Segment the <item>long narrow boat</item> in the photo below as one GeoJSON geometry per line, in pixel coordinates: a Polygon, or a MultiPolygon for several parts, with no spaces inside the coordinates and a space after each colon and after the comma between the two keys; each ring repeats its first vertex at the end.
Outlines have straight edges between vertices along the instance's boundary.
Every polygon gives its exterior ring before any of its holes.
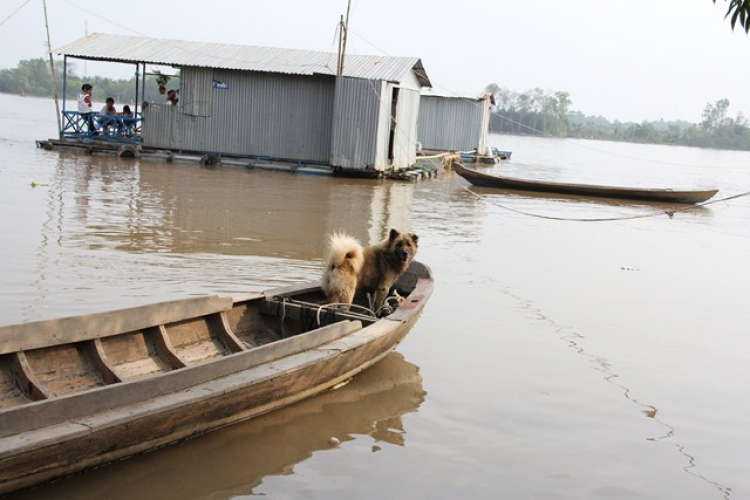
{"type": "Polygon", "coordinates": [[[262,414],[314,395],[351,378],[391,352],[411,329],[432,293],[435,284],[429,267],[415,261],[394,287],[405,300],[389,315],[379,318],[349,310],[326,308],[319,281],[240,297],[201,297],[102,313],[0,327],[0,494],[8,493],[164,445],[262,414]]]}
{"type": "Polygon", "coordinates": [[[521,179],[489,174],[470,169],[460,164],[454,163],[453,168],[456,173],[472,184],[478,186],[515,190],[576,195],[610,198],[692,204],[706,201],[715,195],[719,190],[682,190],[643,188],[563,183],[521,179]]]}

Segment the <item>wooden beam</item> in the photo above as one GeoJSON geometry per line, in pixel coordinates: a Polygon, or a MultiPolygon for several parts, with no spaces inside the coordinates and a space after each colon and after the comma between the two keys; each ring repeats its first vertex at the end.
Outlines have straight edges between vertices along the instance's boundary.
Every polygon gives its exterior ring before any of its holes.
{"type": "Polygon", "coordinates": [[[86,343],[87,352],[94,366],[100,373],[102,381],[106,384],[111,384],[121,382],[122,378],[116,373],[115,369],[108,359],[105,353],[100,339],[95,339],[86,343]]]}
{"type": "Polygon", "coordinates": [[[34,401],[40,400],[49,399],[50,393],[46,391],[33,372],[29,364],[24,352],[18,352],[10,356],[10,365],[13,375],[19,383],[21,389],[28,398],[34,401]]]}
{"type": "Polygon", "coordinates": [[[176,369],[184,367],[188,365],[179,356],[172,345],[165,327],[162,325],[149,329],[146,334],[154,336],[157,353],[171,368],[176,369]]]}
{"type": "Polygon", "coordinates": [[[227,347],[233,353],[247,350],[243,343],[233,332],[225,313],[223,312],[218,314],[209,316],[207,319],[208,326],[227,347]]]}

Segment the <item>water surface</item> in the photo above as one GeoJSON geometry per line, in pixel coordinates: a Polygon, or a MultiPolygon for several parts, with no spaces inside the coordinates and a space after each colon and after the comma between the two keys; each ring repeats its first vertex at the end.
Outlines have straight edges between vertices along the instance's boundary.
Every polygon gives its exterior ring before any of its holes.
{"type": "MultiPolygon", "coordinates": [[[[55,136],[54,104],[50,101],[0,95],[4,115],[0,128],[0,325],[212,293],[242,293],[318,277],[326,234],[342,228],[368,243],[382,238],[392,226],[420,235],[419,258],[435,271],[438,285],[427,309],[398,352],[341,389],[248,422],[27,492],[16,498],[99,498],[230,499],[264,495],[273,499],[324,498],[703,499],[750,498],[748,367],[750,196],[685,210],[667,205],[504,192],[473,188],[450,172],[420,183],[341,179],[276,172],[44,151],[33,142],[55,136]],[[343,440],[338,448],[327,444],[331,435],[343,440]]],[[[494,146],[515,151],[511,160],[485,170],[554,181],[676,188],[720,188],[718,199],[750,191],[750,154],[690,148],[492,136],[494,146]]]]}

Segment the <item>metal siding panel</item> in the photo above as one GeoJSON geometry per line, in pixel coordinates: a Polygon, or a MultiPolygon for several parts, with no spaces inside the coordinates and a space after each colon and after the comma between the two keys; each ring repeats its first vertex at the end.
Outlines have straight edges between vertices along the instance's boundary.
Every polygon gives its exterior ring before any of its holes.
{"type": "Polygon", "coordinates": [[[210,116],[212,106],[212,87],[214,74],[214,70],[209,68],[196,68],[186,67],[181,69],[180,76],[180,96],[179,101],[184,113],[194,116],[210,116]]]}
{"type": "Polygon", "coordinates": [[[229,71],[216,71],[213,77],[227,84],[228,89],[211,89],[212,116],[191,116],[178,112],[175,125],[180,134],[172,139],[173,148],[250,156],[261,156],[323,163],[328,164],[330,153],[334,83],[333,78],[320,76],[304,77],[264,73],[229,71]]]}
{"type": "Polygon", "coordinates": [[[381,113],[381,83],[377,81],[341,77],[336,80],[333,129],[331,148],[331,164],[349,169],[363,169],[369,166],[376,167],[378,124],[381,113]]]}
{"type": "Polygon", "coordinates": [[[173,111],[176,111],[172,106],[151,104],[143,110],[144,118],[142,129],[143,144],[145,147],[170,149],[172,146],[171,136],[172,132],[173,111]]]}
{"type": "Polygon", "coordinates": [[[419,110],[418,131],[418,137],[424,149],[428,149],[444,151],[457,150],[473,150],[481,144],[484,136],[482,128],[485,121],[483,105],[483,100],[463,98],[454,98],[438,96],[422,96],[419,110]]]}

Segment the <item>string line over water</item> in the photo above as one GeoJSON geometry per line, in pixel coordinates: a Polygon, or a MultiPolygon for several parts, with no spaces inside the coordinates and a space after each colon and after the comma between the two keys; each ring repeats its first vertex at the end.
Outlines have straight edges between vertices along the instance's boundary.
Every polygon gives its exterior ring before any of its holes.
{"type": "Polygon", "coordinates": [[[678,443],[667,441],[673,439],[677,433],[676,427],[658,418],[658,410],[656,406],[642,402],[634,395],[632,390],[622,383],[618,382],[619,376],[614,370],[614,365],[607,358],[589,352],[584,346],[585,336],[579,333],[570,327],[564,327],[548,316],[530,300],[522,298],[506,288],[502,293],[516,300],[521,308],[533,313],[538,320],[544,322],[554,329],[559,339],[563,341],[579,355],[589,359],[593,369],[601,373],[604,381],[621,390],[624,398],[631,403],[641,408],[641,412],[647,417],[666,429],[666,433],[660,436],[646,438],[651,442],[673,446],[687,461],[687,465],[682,467],[683,472],[709,484],[721,494],[723,500],[731,500],[732,488],[724,485],[701,474],[696,470],[698,466],[696,457],[688,452],[685,446],[678,443]]]}
{"type": "Polygon", "coordinates": [[[683,207],[679,207],[669,210],[657,209],[647,213],[615,217],[591,218],[583,218],[561,217],[547,215],[528,212],[516,209],[491,200],[469,189],[470,186],[457,185],[462,189],[467,192],[472,196],[487,203],[494,205],[511,212],[530,217],[558,221],[583,222],[608,222],[649,218],[666,215],[670,218],[674,217],[675,213],[686,212],[698,208],[721,202],[725,202],[747,196],[750,196],[750,191],[740,193],[726,197],[697,204],[690,205],[683,207]]]}

